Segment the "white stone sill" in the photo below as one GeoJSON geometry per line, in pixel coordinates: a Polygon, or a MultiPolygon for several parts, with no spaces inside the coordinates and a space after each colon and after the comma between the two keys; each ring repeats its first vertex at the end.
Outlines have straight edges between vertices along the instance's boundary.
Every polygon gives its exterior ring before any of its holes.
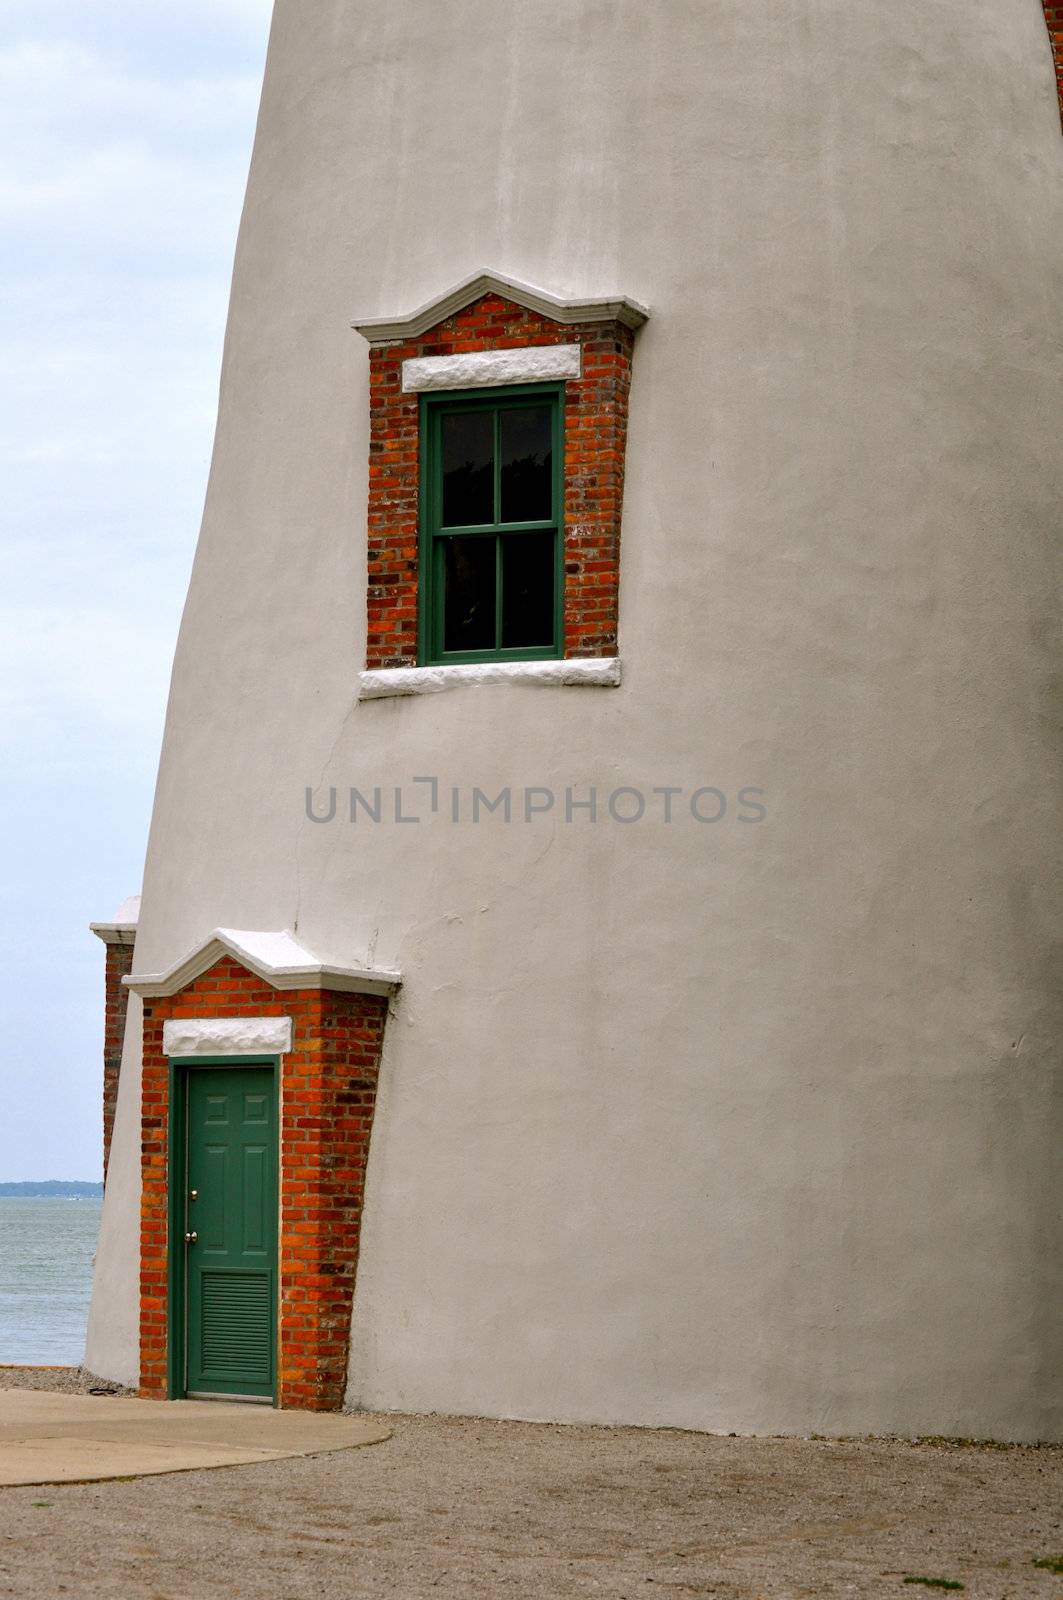
{"type": "Polygon", "coordinates": [[[368,670],[359,674],[358,698],[362,700],[435,693],[466,686],[492,686],[503,684],[538,687],[618,687],[621,681],[620,657],[510,662],[493,662],[368,670]]]}

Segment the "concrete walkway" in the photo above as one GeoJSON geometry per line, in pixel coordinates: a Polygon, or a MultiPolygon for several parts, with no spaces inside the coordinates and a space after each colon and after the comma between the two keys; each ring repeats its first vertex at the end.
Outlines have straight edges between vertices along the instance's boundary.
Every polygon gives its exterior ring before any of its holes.
{"type": "Polygon", "coordinates": [[[86,1482],[254,1463],[355,1448],[389,1439],[391,1429],[351,1416],[275,1410],[266,1406],[196,1401],[156,1402],[124,1397],[105,1397],[0,1388],[0,1486],[86,1482]]]}

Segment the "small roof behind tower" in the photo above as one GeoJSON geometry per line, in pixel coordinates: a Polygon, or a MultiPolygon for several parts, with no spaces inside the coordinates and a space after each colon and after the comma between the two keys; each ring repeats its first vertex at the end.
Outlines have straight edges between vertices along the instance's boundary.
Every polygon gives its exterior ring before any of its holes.
{"type": "Polygon", "coordinates": [[[106,922],[94,922],[89,925],[90,930],[106,944],[133,944],[135,940],[141,898],[139,894],[125,897],[115,914],[113,920],[106,922]]]}

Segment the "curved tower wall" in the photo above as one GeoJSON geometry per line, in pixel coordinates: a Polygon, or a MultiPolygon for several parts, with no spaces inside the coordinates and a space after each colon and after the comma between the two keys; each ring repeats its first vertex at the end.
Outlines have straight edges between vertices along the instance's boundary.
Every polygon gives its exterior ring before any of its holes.
{"type": "MultiPolygon", "coordinates": [[[[138,933],[137,968],[161,971],[215,927],[293,928],[309,949],[402,970],[374,1123],[351,1347],[349,1400],[370,1406],[756,1431],[910,1431],[1026,1438],[1058,1436],[1058,1225],[1049,1162],[1059,1148],[1058,993],[1049,958],[1058,930],[1058,782],[1051,711],[1062,449],[1059,415],[1063,151],[1043,14],[1037,0],[784,3],[770,25],[743,0],[700,2],[279,0],[234,279],[213,471],[174,673],[138,933]],[[410,311],[482,266],[568,297],[626,293],[652,309],[636,343],[622,532],[619,690],[488,688],[356,703],[365,646],[368,353],[351,320],[410,311]],[[303,789],[394,787],[420,775],[469,788],[717,786],[732,802],[722,822],[575,820],[388,823],[307,822],[303,789]],[[743,784],[764,790],[766,819],[741,825],[733,799],[743,784]]],[[[135,1326],[136,1262],[104,1233],[91,1347],[97,1371],[126,1363],[135,1326]]],[[[136,1118],[120,1107],[106,1206],[128,1205],[138,1161],[136,1118]]]]}

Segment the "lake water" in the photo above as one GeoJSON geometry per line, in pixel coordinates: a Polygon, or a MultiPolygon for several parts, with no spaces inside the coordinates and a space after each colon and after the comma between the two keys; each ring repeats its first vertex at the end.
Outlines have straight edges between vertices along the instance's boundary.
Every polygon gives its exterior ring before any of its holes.
{"type": "Polygon", "coordinates": [[[102,1202],[98,1199],[0,1197],[0,1364],[79,1364],[83,1360],[92,1275],[92,1259],[96,1249],[102,1202]]]}

